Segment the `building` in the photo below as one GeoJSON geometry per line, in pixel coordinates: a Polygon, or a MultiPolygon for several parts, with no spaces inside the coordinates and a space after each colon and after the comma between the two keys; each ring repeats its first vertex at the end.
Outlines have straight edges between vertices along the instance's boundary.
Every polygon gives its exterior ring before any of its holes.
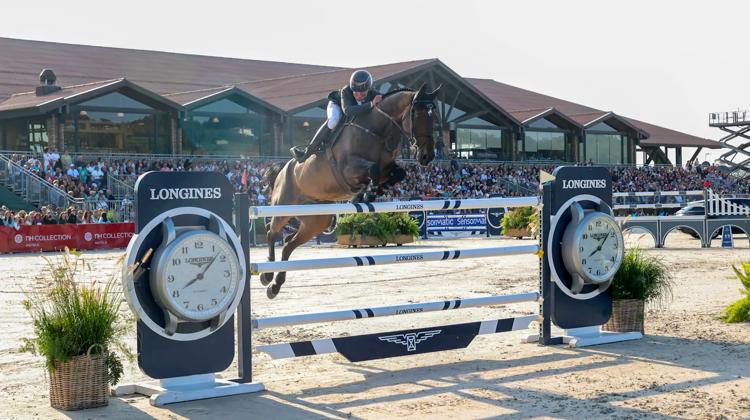
{"type": "MultiPolygon", "coordinates": [[[[0,38],[0,150],[42,151],[48,145],[73,152],[267,156],[287,156],[290,146],[306,143],[325,118],[326,95],[344,85],[353,69],[345,68],[89,46],[0,38]]],[[[490,80],[461,77],[437,58],[367,67],[376,80],[376,88],[382,92],[399,87],[441,86],[435,130],[438,156],[447,156],[448,151],[463,158],[514,161],[590,161],[603,164],[636,163],[636,153],[642,152],[644,162],[681,164],[683,147],[697,148],[691,159],[696,158],[701,148],[720,148],[720,143],[604,111],[490,80]],[[675,162],[668,160],[668,149],[675,149],[675,162]]]]}

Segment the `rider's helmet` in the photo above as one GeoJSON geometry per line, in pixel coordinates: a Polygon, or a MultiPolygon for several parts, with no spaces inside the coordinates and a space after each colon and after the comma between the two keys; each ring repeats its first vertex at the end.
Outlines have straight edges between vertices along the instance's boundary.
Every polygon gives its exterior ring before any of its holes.
{"type": "Polygon", "coordinates": [[[349,85],[352,91],[357,92],[366,92],[371,89],[373,84],[373,80],[372,76],[368,71],[364,70],[357,70],[352,73],[350,78],[349,85]]]}

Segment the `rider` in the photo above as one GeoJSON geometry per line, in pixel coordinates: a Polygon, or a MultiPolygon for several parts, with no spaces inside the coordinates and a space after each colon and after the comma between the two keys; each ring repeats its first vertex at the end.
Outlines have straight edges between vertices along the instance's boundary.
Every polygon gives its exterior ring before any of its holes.
{"type": "Polygon", "coordinates": [[[376,91],[372,89],[373,83],[372,75],[367,70],[356,70],[352,74],[348,85],[344,86],[340,91],[333,91],[328,96],[329,101],[327,107],[327,120],[318,130],[306,148],[297,145],[291,149],[293,156],[300,164],[312,155],[319,152],[333,130],[338,124],[343,114],[349,119],[364,111],[372,109],[382,100],[382,96],[376,91]]]}

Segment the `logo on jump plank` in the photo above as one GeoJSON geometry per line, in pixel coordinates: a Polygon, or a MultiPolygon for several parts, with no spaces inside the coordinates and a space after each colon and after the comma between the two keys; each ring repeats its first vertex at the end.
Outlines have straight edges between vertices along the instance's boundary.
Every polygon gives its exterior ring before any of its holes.
{"type": "Polygon", "coordinates": [[[414,333],[390,335],[388,336],[378,337],[379,340],[407,346],[407,351],[416,351],[416,346],[421,342],[425,341],[430,338],[441,333],[442,330],[431,330],[429,331],[425,331],[414,333]]]}

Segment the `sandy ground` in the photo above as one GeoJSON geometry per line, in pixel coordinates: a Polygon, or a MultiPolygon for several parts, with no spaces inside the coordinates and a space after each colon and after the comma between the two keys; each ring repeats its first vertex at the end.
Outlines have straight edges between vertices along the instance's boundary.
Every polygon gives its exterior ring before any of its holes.
{"type": "MultiPolygon", "coordinates": [[[[648,308],[644,340],[579,349],[519,344],[527,331],[479,336],[468,349],[354,364],[335,354],[275,361],[263,354],[254,353],[254,377],[268,388],[265,393],[175,404],[161,408],[151,407],[146,397],[111,398],[109,407],[78,412],[59,412],[49,407],[46,381],[41,358],[18,352],[21,337],[31,335],[31,326],[19,303],[33,278],[44,267],[40,255],[0,255],[0,298],[5,311],[0,320],[0,418],[393,418],[398,417],[421,418],[750,418],[750,324],[727,325],[716,319],[724,307],[740,297],[740,283],[731,276],[730,264],[750,257],[747,239],[736,237],[736,249],[700,249],[697,241],[676,233],[667,240],[667,249],[646,251],[664,258],[673,270],[677,284],[673,301],[665,308],[648,308]]],[[[253,285],[253,316],[262,316],[532,291],[538,287],[536,256],[524,255],[501,258],[384,266],[358,269],[337,269],[290,274],[281,296],[269,302],[256,280],[253,285]]],[[[253,335],[257,343],[282,342],[464,322],[533,313],[536,303],[503,306],[263,330],[253,335]]],[[[296,253],[296,258],[387,253],[419,249],[466,248],[531,243],[527,241],[469,238],[438,241],[432,240],[397,249],[333,249],[329,246],[308,246],[296,253]]],[[[91,252],[88,257],[102,277],[115,270],[115,260],[122,252],[91,252]]],[[[146,380],[134,364],[127,369],[124,383],[146,380]]],[[[643,248],[653,246],[651,239],[630,235],[630,244],[640,241],[643,248]]],[[[234,366],[222,374],[229,379],[237,373],[234,366]]],[[[254,255],[265,257],[264,249],[256,249],[254,255]]]]}

